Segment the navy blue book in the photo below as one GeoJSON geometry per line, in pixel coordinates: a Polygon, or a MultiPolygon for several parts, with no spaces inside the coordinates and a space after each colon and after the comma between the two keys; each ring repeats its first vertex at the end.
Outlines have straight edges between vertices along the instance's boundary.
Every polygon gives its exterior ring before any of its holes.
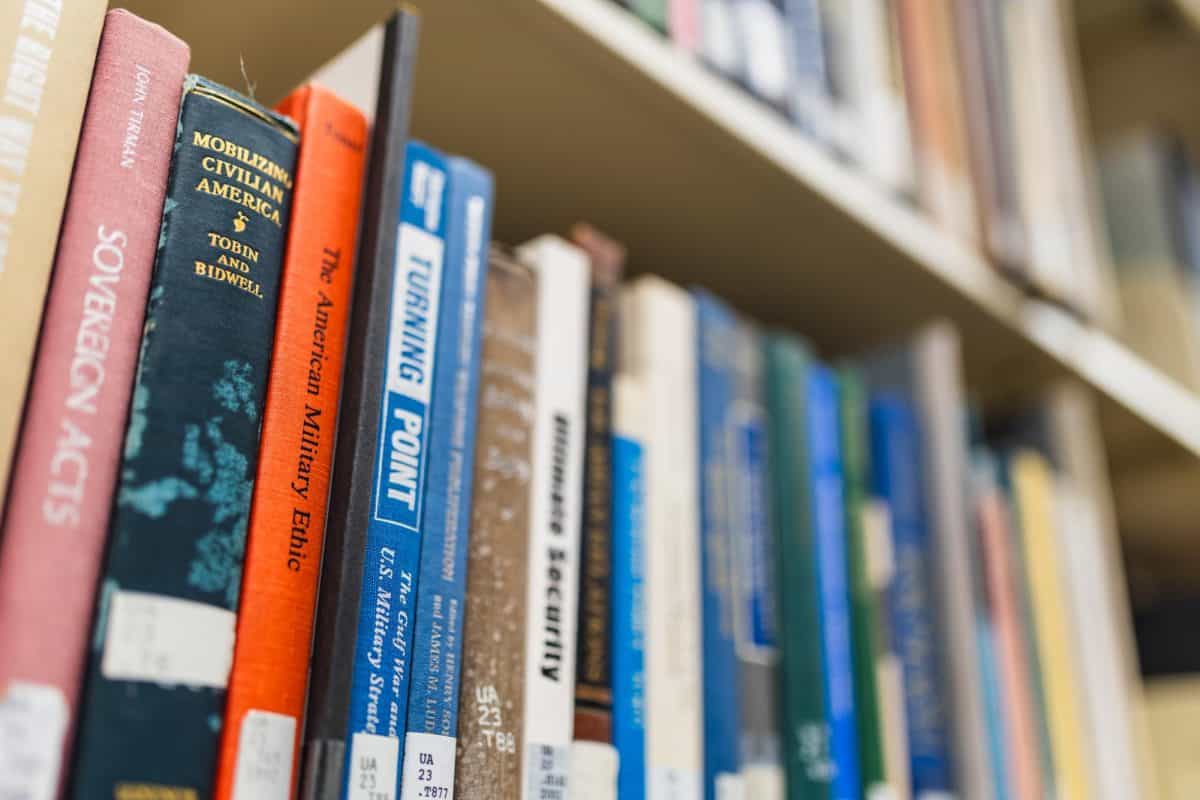
{"type": "Polygon", "coordinates": [[[612,597],[613,744],[618,754],[618,797],[622,800],[644,800],[646,796],[645,735],[645,625],[644,592],[645,559],[644,542],[644,493],[645,487],[644,432],[641,428],[645,413],[640,384],[628,375],[616,375],[613,382],[612,453],[612,521],[613,529],[612,597]]]}
{"type": "Polygon", "coordinates": [[[258,454],[261,415],[274,336],[278,286],[289,217],[298,135],[291,122],[216,84],[191,75],[185,85],[119,479],[85,685],[70,796],[84,800],[101,797],[211,796],[226,687],[231,664],[246,531],[258,454]]]}
{"type": "Polygon", "coordinates": [[[858,759],[858,740],[855,715],[847,545],[839,412],[839,392],[836,374],[824,365],[812,364],[807,373],[807,405],[812,521],[816,550],[826,713],[829,730],[829,751],[833,769],[830,785],[830,800],[858,800],[861,792],[858,759]]]}
{"type": "Polygon", "coordinates": [[[372,367],[383,372],[370,511],[366,526],[366,545],[350,691],[347,758],[344,769],[344,792],[351,797],[368,796],[399,797],[402,750],[406,730],[422,526],[428,478],[437,360],[451,357],[438,347],[438,324],[446,247],[448,174],[446,161],[437,151],[417,141],[406,147],[406,169],[399,223],[397,253],[390,291],[391,301],[385,359],[372,367]]]}
{"type": "Polygon", "coordinates": [[[939,659],[932,584],[929,537],[922,482],[921,434],[916,413],[907,397],[897,392],[873,393],[870,403],[870,423],[872,484],[875,494],[887,501],[891,511],[895,572],[890,607],[891,622],[903,668],[913,793],[951,792],[952,783],[943,680],[939,659]]]}
{"type": "Polygon", "coordinates": [[[734,550],[737,545],[733,528],[733,482],[735,434],[732,429],[737,320],[719,300],[704,291],[693,290],[697,314],[700,520],[702,540],[703,625],[704,792],[706,800],[714,800],[724,794],[717,787],[739,779],[739,736],[740,732],[738,663],[735,640],[734,550]]]}
{"type": "MultiPolygon", "coordinates": [[[[422,513],[420,572],[417,586],[414,642],[406,738],[403,745],[402,798],[449,797],[453,794],[466,563],[471,505],[484,292],[493,202],[493,182],[490,173],[465,159],[450,158],[447,162],[446,242],[440,303],[437,310],[437,354],[433,376],[433,396],[428,443],[427,484],[422,513]]],[[[401,253],[406,252],[402,234],[401,253]]]]}

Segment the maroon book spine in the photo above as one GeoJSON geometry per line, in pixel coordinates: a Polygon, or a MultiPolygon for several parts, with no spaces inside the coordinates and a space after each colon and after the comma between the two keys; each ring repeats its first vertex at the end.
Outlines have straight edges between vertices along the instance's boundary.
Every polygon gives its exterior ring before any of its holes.
{"type": "Polygon", "coordinates": [[[188,46],[167,31],[120,9],[106,15],[75,163],[0,538],[0,795],[15,788],[15,796],[49,797],[57,792],[66,743],[70,740],[122,444],[155,255],[183,83],[189,60],[188,46]]]}

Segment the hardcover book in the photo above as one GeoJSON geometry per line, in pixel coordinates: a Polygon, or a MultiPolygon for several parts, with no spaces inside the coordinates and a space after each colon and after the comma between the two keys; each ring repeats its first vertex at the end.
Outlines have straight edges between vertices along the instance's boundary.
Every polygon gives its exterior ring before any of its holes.
{"type": "Polygon", "coordinates": [[[738,550],[746,533],[734,519],[733,504],[737,501],[736,490],[745,488],[735,471],[733,449],[739,445],[734,406],[734,363],[738,356],[734,317],[721,301],[701,289],[691,291],[696,310],[698,408],[699,430],[697,475],[700,499],[701,550],[704,731],[704,793],[706,800],[714,800],[730,792],[743,796],[740,756],[741,737],[731,733],[741,730],[740,691],[742,687],[735,630],[740,627],[736,619],[742,612],[735,590],[735,560],[740,562],[738,550]]]}
{"type": "Polygon", "coordinates": [[[8,365],[0,376],[0,506],[4,502],[42,315],[85,105],[107,3],[102,0],[71,0],[65,3],[42,0],[13,0],[0,7],[0,75],[5,75],[5,90],[0,96],[0,125],[5,131],[5,157],[0,160],[0,315],[4,322],[0,345],[8,365]]]}
{"type": "Polygon", "coordinates": [[[298,135],[293,123],[216,84],[192,75],[185,82],[155,268],[125,442],[83,698],[71,796],[79,798],[169,791],[210,797],[233,645],[244,549],[291,200],[298,135]]]}
{"type": "Polygon", "coordinates": [[[289,800],[295,790],[325,526],[358,227],[367,135],[366,117],[327,90],[310,84],[294,91],[278,109],[296,122],[303,136],[297,160],[296,187],[281,285],[275,344],[262,423],[262,444],[248,530],[235,651],[229,684],[215,797],[219,800],[289,800]]]}
{"type": "Polygon", "coordinates": [[[478,399],[477,441],[474,467],[463,642],[457,751],[454,779],[457,797],[520,797],[522,772],[527,582],[537,333],[537,280],[530,269],[493,248],[487,277],[478,399]]]}
{"type": "Polygon", "coordinates": [[[870,489],[868,399],[864,379],[855,368],[843,368],[839,374],[840,417],[848,565],[851,605],[851,631],[853,651],[853,688],[858,740],[859,764],[863,797],[878,800],[888,796],[888,773],[884,749],[878,669],[881,659],[886,657],[886,647],[877,649],[880,616],[887,610],[877,603],[876,591],[871,582],[869,530],[867,519],[870,489]]]}
{"type": "Polygon", "coordinates": [[[645,484],[646,401],[639,381],[630,375],[619,373],[613,379],[612,503],[613,513],[613,740],[618,756],[618,797],[622,800],[646,800],[645,661],[645,484]]]}
{"type": "Polygon", "coordinates": [[[779,687],[780,660],[778,592],[775,567],[778,554],[771,522],[767,411],[764,388],[765,370],[760,331],[749,321],[739,318],[733,331],[732,398],[728,428],[730,440],[733,579],[735,603],[734,630],[739,688],[740,764],[746,799],[781,800],[784,796],[783,744],[780,737],[779,687]]]}
{"type": "Polygon", "coordinates": [[[720,73],[734,80],[740,80],[743,72],[743,58],[733,11],[733,0],[700,0],[701,5],[700,32],[700,51],[703,58],[720,73]]]}
{"type": "Polygon", "coordinates": [[[538,342],[529,535],[524,727],[523,799],[528,800],[566,800],[573,724],[579,555],[587,367],[588,258],[584,252],[555,236],[543,236],[518,248],[517,257],[534,269],[538,279],[538,342]]]}
{"type": "Polygon", "coordinates": [[[310,680],[301,795],[306,800],[342,800],[352,678],[366,551],[366,528],[372,512],[375,460],[381,426],[381,405],[405,169],[405,154],[412,69],[417,44],[418,18],[403,9],[384,24],[375,27],[317,75],[321,83],[374,112],[353,303],[347,337],[342,398],[315,629],[316,642],[310,680]]]}
{"type": "Polygon", "coordinates": [[[691,297],[681,289],[653,276],[642,277],[622,289],[621,299],[620,370],[640,380],[646,404],[645,477],[645,568],[646,776],[648,797],[676,800],[699,800],[703,795],[704,726],[699,498],[696,469],[698,426],[696,358],[697,347],[695,310],[691,297]]]}
{"type": "MultiPolygon", "coordinates": [[[[793,40],[785,10],[785,0],[729,0],[738,37],[739,51],[742,55],[742,78],[750,91],[765,102],[782,111],[796,114],[798,90],[794,91],[797,78],[793,72],[792,55],[793,40]]],[[[797,123],[804,124],[798,116],[797,123]]]]}
{"type": "Polygon", "coordinates": [[[156,250],[183,80],[189,56],[187,46],[169,33],[121,9],[106,16],[60,239],[17,457],[12,468],[12,492],[0,536],[0,728],[10,729],[15,750],[0,757],[0,794],[53,797],[74,721],[98,577],[108,528],[108,511],[118,476],[122,439],[156,250]],[[132,125],[138,135],[126,138],[132,125]]]}
{"type": "Polygon", "coordinates": [[[435,408],[444,398],[437,391],[438,364],[451,354],[439,348],[439,323],[446,272],[448,172],[445,157],[425,144],[410,141],[404,155],[406,174],[398,224],[397,254],[390,288],[391,302],[383,360],[371,366],[384,374],[378,402],[378,433],[373,460],[372,489],[365,525],[365,553],[350,687],[344,796],[353,800],[378,793],[399,796],[410,687],[414,664],[412,648],[425,506],[431,460],[431,433],[435,408]]]}
{"type": "Polygon", "coordinates": [[[669,4],[678,0],[622,0],[622,2],[640,18],[660,32],[666,34],[669,30],[669,4]]]}
{"type": "Polygon", "coordinates": [[[587,253],[591,266],[590,332],[588,354],[587,420],[580,558],[580,590],[571,783],[577,788],[584,783],[607,786],[606,798],[616,792],[612,732],[612,551],[611,388],[616,332],[616,293],[625,258],[624,248],[590,226],[579,223],[572,231],[572,241],[587,253]]]}
{"type": "Polygon", "coordinates": [[[804,800],[811,797],[828,798],[835,769],[830,749],[830,730],[825,700],[825,669],[822,659],[822,642],[819,571],[813,519],[812,472],[809,453],[808,388],[811,357],[804,346],[795,339],[770,336],[762,344],[766,371],[766,393],[769,418],[773,513],[777,557],[775,564],[780,618],[781,704],[783,750],[788,800],[804,800]]]}
{"type": "MultiPolygon", "coordinates": [[[[450,158],[447,162],[447,237],[436,347],[440,349],[433,371],[433,404],[430,416],[428,483],[422,515],[420,573],[417,586],[407,730],[404,746],[401,800],[453,796],[466,563],[476,441],[476,411],[484,295],[493,203],[492,175],[466,159],[450,158]]],[[[405,345],[411,345],[412,316],[405,321],[405,345]]]]}
{"type": "MultiPolygon", "coordinates": [[[[945,693],[940,701],[910,696],[910,724],[917,720],[915,702],[929,709],[929,721],[942,714],[949,736],[937,744],[936,725],[931,724],[921,744],[934,757],[930,790],[937,790],[937,771],[948,762],[953,770],[953,784],[964,795],[985,800],[993,796],[989,758],[986,746],[981,671],[975,634],[977,615],[971,577],[975,561],[966,504],[969,467],[964,392],[958,334],[951,324],[943,321],[923,326],[905,345],[872,359],[866,371],[871,389],[898,397],[913,410],[920,439],[907,459],[888,467],[896,490],[915,488],[923,494],[921,505],[906,508],[893,501],[898,578],[903,581],[917,550],[907,551],[900,543],[921,548],[922,571],[927,570],[927,609],[915,600],[911,605],[915,616],[929,615],[935,645],[933,654],[941,663],[935,675],[945,680],[920,683],[922,695],[945,693]],[[895,477],[903,463],[920,465],[922,471],[915,481],[895,477]]],[[[915,751],[918,746],[914,723],[912,740],[915,751]]],[[[920,781],[914,758],[914,781],[920,781]]],[[[906,671],[906,681],[918,680],[906,671]]]]}

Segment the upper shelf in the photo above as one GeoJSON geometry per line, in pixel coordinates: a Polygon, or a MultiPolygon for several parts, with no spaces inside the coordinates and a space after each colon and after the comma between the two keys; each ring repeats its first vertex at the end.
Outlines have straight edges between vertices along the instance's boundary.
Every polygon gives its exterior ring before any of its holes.
{"type": "MultiPolygon", "coordinates": [[[[1172,462],[1200,467],[1200,401],[1107,335],[1025,295],[991,268],[979,254],[934,226],[928,219],[793,130],[785,120],[675,48],[610,0],[428,0],[419,4],[424,17],[414,113],[415,133],[449,150],[468,154],[496,172],[498,191],[496,233],[510,242],[589,219],[629,244],[634,272],[653,271],[683,283],[703,283],[764,322],[794,327],[830,356],[854,353],[942,315],[956,321],[962,331],[969,386],[986,407],[1011,403],[1052,378],[1074,375],[1099,390],[1108,451],[1118,482],[1172,462]]],[[[279,63],[252,53],[245,60],[264,97],[275,98],[389,10],[387,2],[347,3],[333,9],[315,0],[296,0],[270,53],[279,63]]],[[[249,45],[211,27],[213,7],[138,0],[134,7],[193,41],[195,68],[240,85],[237,48],[249,45]]],[[[1121,512],[1126,535],[1154,535],[1154,526],[1121,512]]],[[[279,8],[279,1],[239,4],[279,8]]]]}

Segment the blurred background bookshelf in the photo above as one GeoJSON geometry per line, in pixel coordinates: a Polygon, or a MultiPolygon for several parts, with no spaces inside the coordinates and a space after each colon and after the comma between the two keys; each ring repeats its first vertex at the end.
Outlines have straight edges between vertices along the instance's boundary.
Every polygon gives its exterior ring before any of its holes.
{"type": "MultiPolygon", "coordinates": [[[[795,129],[787,119],[609,0],[430,0],[416,3],[424,19],[414,114],[414,134],[477,159],[494,170],[499,188],[496,236],[514,242],[586,217],[629,245],[632,272],[655,272],[682,284],[703,283],[761,321],[802,329],[826,356],[848,355],[896,337],[935,316],[949,317],[961,330],[968,387],[986,413],[1016,408],[1057,377],[1078,377],[1098,394],[1123,548],[1140,630],[1149,630],[1200,591],[1200,399],[1185,376],[1168,374],[1130,343],[1127,331],[1107,329],[1033,293],[992,267],[980,248],[943,229],[915,204],[895,196],[831,150],[795,129]]],[[[1200,4],[1192,0],[1076,0],[1071,34],[1077,46],[1088,136],[1098,153],[1104,143],[1145,127],[1169,131],[1195,154],[1200,152],[1200,114],[1195,78],[1200,75],[1200,4]]],[[[331,3],[321,0],[213,0],[204,4],[135,0],[122,5],[170,28],[193,47],[193,69],[236,87],[250,83],[257,97],[271,104],[392,9],[386,0],[331,3]]],[[[1200,689],[1178,678],[1159,693],[1175,716],[1200,689]]],[[[1143,665],[1167,673],[1200,670],[1200,658],[1159,661],[1143,652],[1143,665]]]]}

